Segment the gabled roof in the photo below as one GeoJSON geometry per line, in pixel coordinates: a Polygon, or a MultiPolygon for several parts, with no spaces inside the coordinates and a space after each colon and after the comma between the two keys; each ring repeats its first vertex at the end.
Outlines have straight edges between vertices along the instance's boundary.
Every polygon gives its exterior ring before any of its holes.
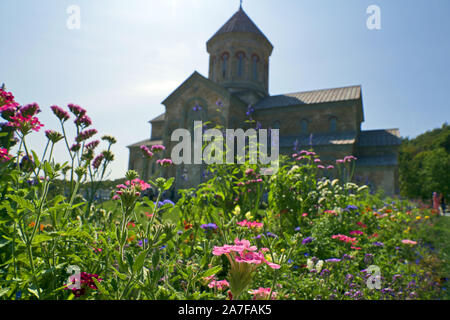
{"type": "Polygon", "coordinates": [[[359,136],[357,145],[365,147],[378,146],[393,146],[400,145],[401,141],[399,129],[386,129],[384,130],[377,130],[361,131],[359,136]]]}
{"type": "Polygon", "coordinates": [[[219,92],[224,95],[229,96],[231,95],[230,92],[220,85],[213,81],[203,76],[199,73],[196,71],[187,79],[176,89],[161,103],[165,105],[166,105],[166,103],[170,102],[170,100],[174,98],[180,94],[185,90],[190,87],[193,83],[193,82],[198,81],[202,83],[216,91],[219,92]]]}
{"type": "Polygon", "coordinates": [[[163,141],[161,140],[155,140],[147,139],[142,141],[141,141],[128,146],[126,147],[128,148],[132,148],[139,147],[143,145],[148,146],[146,147],[159,144],[163,144],[163,141]]]}
{"type": "Polygon", "coordinates": [[[301,92],[271,96],[260,101],[254,106],[256,110],[297,105],[303,105],[325,103],[352,100],[357,100],[361,98],[361,86],[353,86],[338,88],[327,89],[301,92]]]}
{"type": "Polygon", "coordinates": [[[150,123],[155,122],[160,122],[165,120],[165,113],[162,114],[155,118],[149,121],[150,123]]]}
{"type": "Polygon", "coordinates": [[[244,33],[253,33],[258,35],[262,37],[270,44],[270,42],[264,34],[249,17],[241,7],[240,7],[238,11],[214,34],[208,42],[217,36],[227,33],[243,32],[244,33]]]}

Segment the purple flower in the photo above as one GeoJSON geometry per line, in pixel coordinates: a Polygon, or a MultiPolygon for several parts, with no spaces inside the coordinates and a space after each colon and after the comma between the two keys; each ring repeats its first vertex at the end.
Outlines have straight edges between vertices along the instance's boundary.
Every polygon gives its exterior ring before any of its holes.
{"type": "Polygon", "coordinates": [[[303,246],[304,245],[310,243],[314,240],[312,237],[306,237],[308,238],[304,238],[302,241],[303,246]]]}
{"type": "Polygon", "coordinates": [[[381,242],[374,242],[373,245],[376,246],[383,246],[385,245],[381,242]]]}
{"type": "Polygon", "coordinates": [[[341,260],[342,259],[335,258],[331,258],[324,261],[327,262],[340,262],[341,260]]]}
{"type": "Polygon", "coordinates": [[[278,238],[278,236],[277,235],[270,232],[267,232],[266,235],[267,237],[278,238]]]}
{"type": "Polygon", "coordinates": [[[218,228],[216,224],[212,223],[208,223],[210,224],[204,224],[200,226],[200,227],[206,231],[212,231],[217,229],[218,228]]]}
{"type": "Polygon", "coordinates": [[[296,233],[297,232],[300,232],[301,228],[299,227],[295,228],[296,233]]]}

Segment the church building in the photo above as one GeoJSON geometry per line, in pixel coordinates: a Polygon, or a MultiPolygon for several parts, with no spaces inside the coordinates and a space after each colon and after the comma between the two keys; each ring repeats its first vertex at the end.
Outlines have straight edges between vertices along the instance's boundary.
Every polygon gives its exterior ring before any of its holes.
{"type": "MultiPolygon", "coordinates": [[[[370,185],[373,189],[382,188],[387,195],[398,194],[398,151],[401,140],[399,129],[361,130],[361,123],[365,121],[363,109],[362,89],[359,85],[275,95],[269,94],[269,68],[273,45],[244,11],[242,7],[207,41],[206,46],[209,57],[209,73],[207,77],[195,72],[168,96],[162,103],[165,107],[165,113],[150,121],[152,134],[149,138],[129,146],[129,169],[135,169],[145,180],[159,174],[155,159],[149,160],[143,158],[140,147],[162,144],[167,148],[164,156],[170,158],[171,150],[178,142],[170,142],[172,132],[179,128],[185,128],[192,131],[194,121],[212,122],[228,129],[246,128],[245,121],[249,118],[247,113],[250,105],[253,112],[252,116],[262,128],[280,129],[280,154],[292,155],[295,146],[300,150],[313,148],[325,164],[334,164],[335,160],[350,155],[358,157],[354,179],[357,183],[370,185]]],[[[163,173],[169,177],[176,177],[175,190],[193,187],[204,181],[204,165],[173,165],[163,173]]]]}

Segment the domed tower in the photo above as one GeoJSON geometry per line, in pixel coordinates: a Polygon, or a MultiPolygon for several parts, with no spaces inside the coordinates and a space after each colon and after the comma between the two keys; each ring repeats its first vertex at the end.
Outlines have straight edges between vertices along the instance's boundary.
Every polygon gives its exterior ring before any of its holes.
{"type": "Polygon", "coordinates": [[[265,96],[269,95],[269,59],[273,51],[273,47],[271,43],[244,11],[240,5],[239,10],[221,27],[207,43],[207,50],[210,55],[209,74],[209,78],[239,96],[245,101],[249,103],[254,103],[265,96]]]}

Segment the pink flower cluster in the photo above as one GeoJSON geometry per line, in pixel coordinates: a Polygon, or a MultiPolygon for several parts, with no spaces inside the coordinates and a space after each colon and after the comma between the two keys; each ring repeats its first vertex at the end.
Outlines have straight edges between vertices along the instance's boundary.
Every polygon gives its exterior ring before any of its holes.
{"type": "Polygon", "coordinates": [[[8,150],[4,148],[0,148],[0,161],[5,162],[11,160],[11,158],[12,156],[8,154],[8,150]]]}
{"type": "Polygon", "coordinates": [[[75,116],[80,117],[84,116],[86,114],[86,110],[77,105],[73,104],[69,104],[68,107],[69,109],[75,116]]]}
{"type": "Polygon", "coordinates": [[[155,162],[163,167],[167,167],[173,164],[172,160],[170,159],[159,159],[155,162]]]}
{"type": "Polygon", "coordinates": [[[358,239],[350,237],[340,234],[336,235],[334,235],[333,234],[332,239],[338,239],[338,240],[343,242],[350,243],[354,244],[357,240],[358,239]]]}
{"type": "Polygon", "coordinates": [[[403,244],[414,245],[418,244],[417,243],[417,241],[409,240],[410,239],[405,239],[401,241],[403,244]]]}
{"type": "Polygon", "coordinates": [[[264,252],[268,252],[268,248],[262,248],[258,253],[256,246],[251,246],[249,240],[239,240],[237,237],[234,241],[235,245],[225,245],[221,247],[215,246],[213,250],[213,255],[219,256],[225,254],[231,263],[232,267],[237,263],[243,263],[259,265],[263,263],[274,269],[279,269],[280,265],[267,261],[264,256],[264,252]]]}
{"type": "MultiPolygon", "coordinates": [[[[90,274],[85,272],[81,272],[80,277],[80,279],[81,283],[78,283],[78,286],[75,286],[72,290],[71,288],[73,295],[74,293],[75,297],[79,297],[85,294],[86,290],[86,288],[91,288],[89,289],[97,290],[97,287],[93,279],[94,278],[99,282],[103,280],[96,274],[90,274]],[[75,288],[79,286],[80,289],[75,288]]],[[[71,276],[70,279],[71,283],[69,284],[75,285],[77,284],[78,280],[76,276],[71,276]]],[[[65,290],[69,289],[66,286],[65,290]]]]}
{"type": "Polygon", "coordinates": [[[93,141],[89,143],[88,142],[85,146],[86,149],[90,150],[94,150],[100,143],[100,141],[98,140],[94,140],[96,141],[93,141]]]}
{"type": "Polygon", "coordinates": [[[15,115],[10,117],[10,121],[7,125],[15,128],[23,134],[27,133],[31,130],[38,132],[44,125],[38,120],[38,118],[30,115],[26,116],[23,116],[20,112],[15,115]]]}
{"type": "Polygon", "coordinates": [[[141,145],[140,148],[144,156],[145,157],[152,158],[154,154],[153,154],[147,146],[143,145],[141,145]]]}
{"type": "Polygon", "coordinates": [[[166,148],[162,145],[154,145],[151,147],[151,151],[154,153],[161,152],[159,151],[164,151],[165,149],[166,148]]]}
{"type": "MultiPolygon", "coordinates": [[[[264,288],[260,287],[259,289],[255,290],[250,290],[249,292],[252,296],[253,294],[253,300],[267,300],[269,297],[271,290],[271,288],[264,288]]],[[[277,292],[272,292],[271,299],[274,300],[276,299],[277,292]]]]}
{"type": "Polygon", "coordinates": [[[215,276],[213,276],[206,278],[209,280],[211,280],[208,285],[209,288],[216,288],[221,291],[229,287],[229,283],[227,280],[223,280],[217,281],[215,278],[215,276]]]}
{"type": "Polygon", "coordinates": [[[91,125],[92,123],[92,121],[90,117],[84,114],[75,119],[74,123],[78,126],[85,128],[91,125]]]}
{"type": "Polygon", "coordinates": [[[92,167],[95,169],[98,169],[99,168],[101,164],[104,159],[105,158],[103,153],[100,154],[94,159],[92,163],[92,167]]]}
{"type": "Polygon", "coordinates": [[[87,140],[96,134],[97,134],[98,131],[95,129],[89,129],[84,131],[83,131],[79,133],[75,140],[76,140],[77,143],[79,143],[83,141],[87,140]]]}
{"type": "Polygon", "coordinates": [[[349,156],[344,157],[344,159],[340,159],[336,160],[337,165],[338,164],[349,163],[353,161],[354,159],[356,162],[357,158],[351,155],[349,156]]]}
{"type": "Polygon", "coordinates": [[[264,223],[255,222],[257,221],[252,222],[250,221],[244,220],[236,223],[239,224],[237,225],[244,227],[246,227],[250,229],[255,228],[263,228],[264,223]]]}
{"type": "Polygon", "coordinates": [[[63,122],[67,121],[70,117],[70,115],[64,110],[58,106],[55,105],[50,107],[53,112],[60,121],[63,122]]]}
{"type": "Polygon", "coordinates": [[[350,233],[348,234],[353,235],[363,235],[364,233],[362,231],[358,230],[353,230],[355,231],[350,231],[350,233]]]}
{"type": "Polygon", "coordinates": [[[138,179],[135,179],[131,181],[126,181],[125,184],[121,184],[116,186],[116,190],[115,194],[112,199],[116,200],[120,199],[120,197],[124,192],[124,191],[128,190],[133,192],[135,196],[140,196],[140,192],[148,189],[151,188],[150,184],[149,184],[142,180],[138,179]]]}

